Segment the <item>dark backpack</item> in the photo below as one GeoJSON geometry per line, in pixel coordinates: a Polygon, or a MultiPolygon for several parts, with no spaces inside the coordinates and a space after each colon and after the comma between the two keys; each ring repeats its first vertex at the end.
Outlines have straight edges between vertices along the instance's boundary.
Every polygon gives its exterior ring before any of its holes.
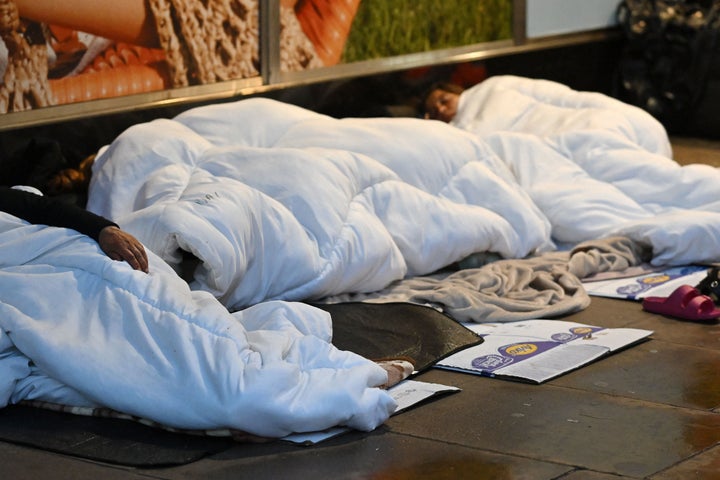
{"type": "Polygon", "coordinates": [[[717,108],[707,109],[704,103],[711,100],[716,108],[720,99],[720,37],[720,0],[691,1],[679,0],[621,0],[617,10],[617,18],[624,37],[623,47],[617,73],[616,96],[623,101],[640,107],[652,114],[672,133],[682,133],[692,130],[696,134],[698,127],[704,135],[720,136],[720,121],[717,108]]]}

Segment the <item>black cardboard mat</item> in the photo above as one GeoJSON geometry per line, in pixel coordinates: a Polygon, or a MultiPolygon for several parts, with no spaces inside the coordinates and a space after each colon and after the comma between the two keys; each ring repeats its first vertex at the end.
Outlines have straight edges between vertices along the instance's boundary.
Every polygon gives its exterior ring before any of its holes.
{"type": "Polygon", "coordinates": [[[144,425],[135,421],[78,415],[22,405],[13,405],[0,409],[0,440],[82,458],[133,467],[152,467],[175,466],[190,463],[211,454],[221,452],[234,444],[232,439],[176,433],[144,425]]]}
{"type": "MultiPolygon", "coordinates": [[[[114,464],[142,468],[173,466],[190,463],[229,448],[236,443],[231,439],[170,432],[128,420],[77,415],[21,405],[13,405],[0,410],[0,441],[19,444],[57,453],[114,464]]],[[[445,315],[429,307],[405,303],[376,304],[353,302],[340,304],[315,305],[331,313],[333,318],[334,344],[340,349],[352,351],[371,359],[409,357],[414,360],[416,371],[422,371],[431,367],[435,362],[460,349],[481,342],[480,337],[445,315]]]]}
{"type": "Polygon", "coordinates": [[[329,312],[333,319],[333,344],[340,349],[352,351],[369,359],[408,357],[414,360],[416,371],[421,372],[431,367],[438,361],[462,349],[481,343],[482,339],[476,334],[445,314],[427,306],[401,302],[379,303],[349,302],[333,304],[316,304],[316,306],[329,312]]]}

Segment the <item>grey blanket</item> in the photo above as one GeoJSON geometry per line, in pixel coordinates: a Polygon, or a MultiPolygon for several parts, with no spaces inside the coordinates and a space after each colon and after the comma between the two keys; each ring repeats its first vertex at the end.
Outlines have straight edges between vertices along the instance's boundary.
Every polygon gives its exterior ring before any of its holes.
{"type": "Polygon", "coordinates": [[[378,292],[357,294],[348,294],[325,299],[327,303],[354,301],[381,302],[407,302],[430,305],[463,322],[472,321],[481,323],[518,321],[536,318],[548,318],[580,311],[589,305],[590,299],[580,279],[599,273],[611,271],[621,271],[648,261],[651,255],[649,247],[635,242],[625,237],[613,237],[580,244],[568,251],[554,251],[523,259],[497,260],[478,267],[401,280],[378,292]]]}

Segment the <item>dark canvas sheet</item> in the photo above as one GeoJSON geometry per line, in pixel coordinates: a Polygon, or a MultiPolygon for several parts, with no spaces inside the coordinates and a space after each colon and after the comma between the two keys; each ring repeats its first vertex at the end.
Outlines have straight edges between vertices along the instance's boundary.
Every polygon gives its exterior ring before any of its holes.
{"type": "Polygon", "coordinates": [[[437,361],[461,349],[481,342],[481,338],[447,315],[427,306],[402,302],[378,303],[349,302],[332,304],[315,305],[331,313],[333,320],[333,344],[339,348],[349,350],[371,359],[407,357],[412,360],[417,372],[421,372],[429,368],[437,361]]]}

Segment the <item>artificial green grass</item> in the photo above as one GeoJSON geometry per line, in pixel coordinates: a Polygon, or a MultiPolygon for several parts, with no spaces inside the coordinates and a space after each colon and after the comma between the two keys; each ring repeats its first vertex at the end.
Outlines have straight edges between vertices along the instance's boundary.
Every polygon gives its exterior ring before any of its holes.
{"type": "Polygon", "coordinates": [[[349,62],[387,57],[474,44],[512,38],[512,0],[362,0],[360,4],[344,49],[342,61],[349,62]]]}

